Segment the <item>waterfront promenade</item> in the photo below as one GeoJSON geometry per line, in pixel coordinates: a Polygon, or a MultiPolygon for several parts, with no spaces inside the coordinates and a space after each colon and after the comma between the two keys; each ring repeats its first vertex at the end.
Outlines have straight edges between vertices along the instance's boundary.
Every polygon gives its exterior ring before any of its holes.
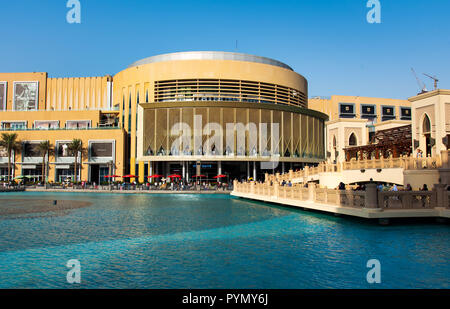
{"type": "Polygon", "coordinates": [[[47,189],[40,187],[36,188],[26,188],[25,191],[28,192],[58,192],[62,193],[66,192],[75,193],[103,193],[112,194],[110,193],[119,194],[228,194],[232,192],[228,190],[144,190],[138,189],[134,190],[130,189],[126,190],[110,190],[106,187],[102,189],[74,189],[70,188],[62,189],[47,189]]]}
{"type": "Polygon", "coordinates": [[[435,185],[431,191],[379,191],[374,183],[366,185],[365,191],[342,190],[334,189],[319,188],[313,183],[309,183],[306,187],[302,185],[282,186],[276,181],[272,186],[268,183],[257,183],[253,182],[241,183],[235,181],[232,196],[295,207],[332,213],[338,215],[345,215],[370,219],[415,218],[450,218],[450,192],[445,189],[447,185],[435,185]]]}

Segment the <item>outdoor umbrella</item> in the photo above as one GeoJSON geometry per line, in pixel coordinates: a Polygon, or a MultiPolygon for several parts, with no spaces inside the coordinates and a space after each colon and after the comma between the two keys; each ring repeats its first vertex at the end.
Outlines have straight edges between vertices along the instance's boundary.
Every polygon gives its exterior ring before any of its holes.
{"type": "Polygon", "coordinates": [[[225,175],[222,174],[214,177],[212,178],[216,179],[222,178],[226,178],[229,176],[225,175]]]}
{"type": "Polygon", "coordinates": [[[119,178],[122,176],[116,175],[109,175],[105,176],[105,178],[119,178]]]}
{"type": "Polygon", "coordinates": [[[137,178],[137,176],[135,175],[126,175],[121,178],[137,178]]]}
{"type": "Polygon", "coordinates": [[[161,178],[164,176],[162,175],[153,175],[151,176],[146,177],[148,178],[161,178]]]}
{"type": "Polygon", "coordinates": [[[182,176],[181,175],[173,174],[175,175],[170,175],[167,177],[172,178],[182,178],[182,176]]]}

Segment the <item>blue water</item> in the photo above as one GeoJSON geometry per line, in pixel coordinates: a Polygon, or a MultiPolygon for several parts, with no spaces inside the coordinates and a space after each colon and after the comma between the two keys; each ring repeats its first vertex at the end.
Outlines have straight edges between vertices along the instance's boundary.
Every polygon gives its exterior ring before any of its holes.
{"type": "Polygon", "coordinates": [[[416,223],[383,227],[363,221],[303,211],[232,198],[224,195],[141,195],[24,193],[0,195],[0,199],[41,199],[77,200],[93,202],[91,207],[71,210],[62,214],[43,213],[0,217],[0,288],[272,288],[450,288],[450,225],[416,223]],[[69,259],[78,259],[81,264],[81,284],[69,285],[65,277],[69,269],[65,266],[69,259]],[[381,264],[381,284],[369,284],[365,278],[369,269],[365,265],[369,259],[378,259],[381,264]]]}

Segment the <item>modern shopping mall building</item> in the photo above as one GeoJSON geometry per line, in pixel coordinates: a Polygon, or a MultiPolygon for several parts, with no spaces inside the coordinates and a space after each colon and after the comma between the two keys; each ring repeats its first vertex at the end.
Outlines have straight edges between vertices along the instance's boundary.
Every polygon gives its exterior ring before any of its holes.
{"type": "MultiPolygon", "coordinates": [[[[67,144],[75,138],[81,139],[87,151],[79,165],[79,181],[103,182],[107,174],[136,175],[136,181],[145,182],[148,175],[161,174],[165,176],[176,172],[188,180],[198,174],[210,179],[218,174],[227,174],[230,179],[250,177],[261,179],[262,173],[300,168],[306,164],[316,164],[326,159],[325,138],[325,122],[329,117],[325,114],[308,108],[308,84],[306,79],[284,63],[264,57],[225,52],[183,52],[156,56],[136,62],[114,76],[79,78],[49,78],[47,73],[0,73],[0,133],[17,133],[22,146],[20,153],[15,153],[11,158],[14,163],[13,176],[31,176],[40,181],[43,159],[36,146],[42,141],[49,140],[56,150],[48,159],[48,181],[59,182],[74,175],[74,156],[68,151],[67,144]]],[[[0,176],[7,175],[7,153],[0,149],[0,176]]]]}

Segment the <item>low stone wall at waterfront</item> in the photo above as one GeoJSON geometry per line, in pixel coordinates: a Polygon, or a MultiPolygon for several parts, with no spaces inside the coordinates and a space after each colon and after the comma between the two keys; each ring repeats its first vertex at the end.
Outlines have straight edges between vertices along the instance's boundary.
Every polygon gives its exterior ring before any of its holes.
{"type": "Polygon", "coordinates": [[[450,211],[450,191],[446,191],[446,185],[435,185],[431,191],[378,191],[376,184],[367,184],[365,191],[340,190],[334,189],[319,188],[313,183],[309,183],[307,187],[297,184],[290,186],[281,186],[278,182],[271,185],[268,183],[256,183],[254,182],[242,183],[235,181],[232,195],[257,199],[264,201],[275,202],[286,205],[310,208],[364,217],[415,217],[440,216],[449,217],[450,211]],[[320,207],[311,206],[311,204],[319,205],[320,207]],[[342,212],[339,210],[347,210],[342,212]]]}
{"type": "Polygon", "coordinates": [[[23,187],[10,187],[12,188],[4,187],[0,187],[0,193],[5,192],[21,192],[25,191],[25,188],[23,187]]]}

